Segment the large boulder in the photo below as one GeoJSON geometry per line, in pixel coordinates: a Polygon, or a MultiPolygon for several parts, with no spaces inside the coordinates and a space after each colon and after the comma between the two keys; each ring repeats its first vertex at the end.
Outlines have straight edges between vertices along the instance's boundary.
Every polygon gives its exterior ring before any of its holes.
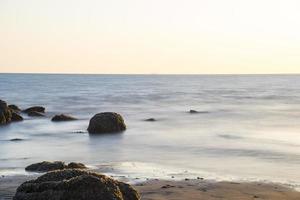
{"type": "Polygon", "coordinates": [[[119,114],[114,112],[106,112],[102,113],[99,113],[93,116],[90,121],[89,124],[88,129],[87,129],[89,133],[109,133],[120,132],[126,130],[126,125],[125,125],[123,117],[119,114]]]}
{"type": "Polygon", "coordinates": [[[23,111],[23,112],[28,114],[28,113],[32,112],[36,112],[43,113],[45,112],[45,108],[41,106],[34,106],[29,108],[28,108],[24,110],[23,111]]]}
{"type": "Polygon", "coordinates": [[[0,100],[0,125],[3,125],[8,123],[11,122],[12,114],[12,113],[8,106],[7,107],[7,103],[4,101],[0,100]]]}
{"type": "Polygon", "coordinates": [[[25,168],[26,171],[39,172],[47,172],[56,170],[69,169],[84,169],[88,168],[84,165],[85,164],[79,163],[72,162],[67,165],[64,162],[60,161],[48,162],[50,161],[42,161],[44,162],[35,163],[30,165],[25,168]]]}
{"type": "Polygon", "coordinates": [[[63,121],[68,121],[77,120],[77,119],[71,116],[63,114],[59,114],[61,115],[55,115],[51,120],[56,122],[63,121]]]}
{"type": "Polygon", "coordinates": [[[15,195],[13,200],[140,200],[140,196],[136,190],[128,184],[120,182],[101,174],[80,170],[72,170],[68,169],[66,170],[61,170],[53,171],[41,176],[37,179],[25,182],[18,187],[15,195]]]}

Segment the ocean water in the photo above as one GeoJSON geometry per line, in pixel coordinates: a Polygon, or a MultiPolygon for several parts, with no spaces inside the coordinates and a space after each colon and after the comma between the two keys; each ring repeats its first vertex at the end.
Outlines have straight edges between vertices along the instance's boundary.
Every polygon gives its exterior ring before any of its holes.
{"type": "Polygon", "coordinates": [[[36,105],[46,106],[47,118],[32,118],[25,116],[25,121],[0,127],[0,175],[25,174],[24,167],[32,163],[47,160],[79,161],[99,169],[107,174],[132,178],[170,178],[201,177],[220,180],[260,180],[284,183],[300,186],[300,76],[296,75],[78,75],[0,74],[0,99],[24,108],[36,105]],[[95,113],[113,110],[123,115],[128,128],[125,132],[119,134],[103,135],[89,135],[86,130],[90,119],[95,113]],[[70,114],[78,118],[78,121],[55,123],[50,121],[52,116],[61,113],[70,114]],[[191,108],[202,112],[198,114],[189,114],[191,108]],[[145,122],[146,118],[156,118],[156,122],[145,122]],[[17,142],[9,141],[14,138],[24,139],[17,142]]]}

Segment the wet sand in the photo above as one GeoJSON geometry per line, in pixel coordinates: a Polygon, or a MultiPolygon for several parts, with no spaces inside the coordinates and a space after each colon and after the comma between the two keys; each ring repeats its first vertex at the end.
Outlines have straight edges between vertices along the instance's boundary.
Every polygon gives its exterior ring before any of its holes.
{"type": "MultiPolygon", "coordinates": [[[[261,183],[257,182],[252,183],[220,182],[216,182],[198,179],[196,180],[170,181],[160,180],[152,180],[134,185],[134,186],[140,193],[143,200],[202,200],[200,199],[207,200],[251,200],[255,199],[288,200],[300,200],[300,193],[290,188],[281,185],[261,183]]],[[[0,200],[11,200],[17,187],[22,183],[27,180],[33,179],[37,177],[37,175],[25,176],[14,176],[0,177],[0,200]]]]}

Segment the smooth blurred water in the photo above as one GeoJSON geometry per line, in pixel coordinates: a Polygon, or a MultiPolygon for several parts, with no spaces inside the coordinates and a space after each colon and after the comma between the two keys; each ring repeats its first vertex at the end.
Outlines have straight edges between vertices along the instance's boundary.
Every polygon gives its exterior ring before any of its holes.
{"type": "Polygon", "coordinates": [[[91,165],[97,166],[116,174],[128,174],[134,176],[151,176],[155,177],[170,176],[200,176],[219,179],[263,180],[296,184],[300,184],[300,76],[296,75],[49,75],[17,74],[0,74],[0,99],[24,108],[35,105],[46,106],[48,118],[30,118],[25,116],[25,121],[0,127],[0,174],[23,172],[26,165],[43,160],[79,161],[91,165]],[[120,134],[91,136],[86,131],[89,120],[94,114],[105,111],[116,111],[124,116],[128,129],[120,134]],[[53,123],[50,119],[56,113],[67,113],[79,118],[80,120],[72,122],[53,123]],[[198,114],[187,113],[191,109],[205,112],[198,114]],[[145,118],[157,118],[157,122],[145,122],[145,118]],[[11,138],[21,138],[25,141],[11,142],[11,138]],[[86,133],[76,133],[82,130],[86,133]]]}

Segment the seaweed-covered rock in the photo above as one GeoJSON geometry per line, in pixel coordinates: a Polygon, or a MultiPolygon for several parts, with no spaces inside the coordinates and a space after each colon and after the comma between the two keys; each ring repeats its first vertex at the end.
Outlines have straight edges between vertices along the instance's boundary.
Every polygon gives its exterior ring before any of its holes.
{"type": "Polygon", "coordinates": [[[72,162],[68,164],[67,167],[67,168],[72,169],[86,169],[87,168],[84,164],[80,163],[72,162]]]}
{"type": "Polygon", "coordinates": [[[14,200],[85,200],[140,200],[140,196],[136,190],[128,184],[120,182],[101,174],[80,170],[66,169],[68,170],[61,170],[53,171],[41,176],[37,179],[25,182],[19,186],[13,199],[14,200]]]}
{"type": "Polygon", "coordinates": [[[120,132],[126,130],[126,126],[123,118],[120,114],[113,112],[105,112],[103,113],[99,113],[93,116],[90,121],[89,124],[88,129],[87,129],[89,133],[109,133],[120,132]]]}
{"type": "Polygon", "coordinates": [[[4,101],[0,100],[0,125],[3,125],[8,123],[11,122],[12,114],[12,113],[8,106],[7,107],[7,103],[4,101]]]}
{"type": "Polygon", "coordinates": [[[45,112],[45,108],[41,106],[34,106],[29,108],[28,108],[24,110],[23,111],[23,112],[28,114],[28,113],[32,112],[36,112],[43,113],[45,112]]]}
{"type": "Polygon", "coordinates": [[[59,114],[61,115],[55,115],[51,120],[56,122],[63,121],[68,121],[77,120],[77,119],[71,116],[63,114],[59,114]]]}
{"type": "Polygon", "coordinates": [[[64,162],[60,161],[48,162],[50,161],[42,161],[44,162],[35,163],[30,165],[25,168],[26,171],[39,172],[47,172],[56,170],[69,169],[85,169],[87,168],[84,164],[80,163],[72,162],[67,165],[64,162]]]}
{"type": "Polygon", "coordinates": [[[43,162],[32,164],[26,167],[25,170],[27,171],[42,172],[46,172],[56,170],[65,169],[66,167],[65,163],[60,161],[51,162],[47,161],[43,161],[43,162]]]}

